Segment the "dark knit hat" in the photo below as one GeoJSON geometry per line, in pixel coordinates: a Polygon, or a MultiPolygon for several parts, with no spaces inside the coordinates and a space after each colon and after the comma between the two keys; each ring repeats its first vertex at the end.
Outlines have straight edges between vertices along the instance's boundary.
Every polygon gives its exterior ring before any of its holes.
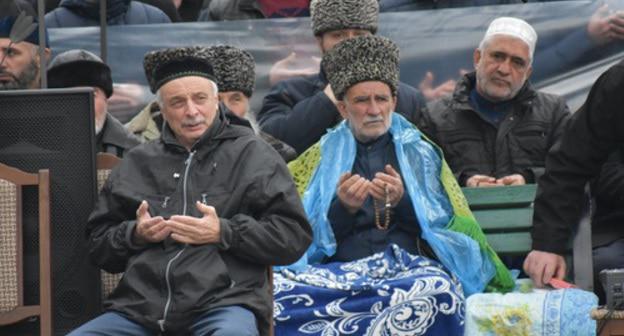
{"type": "Polygon", "coordinates": [[[218,86],[220,92],[237,91],[243,92],[247,97],[251,97],[254,89],[255,79],[255,63],[254,59],[250,53],[235,47],[227,45],[220,45],[207,48],[208,57],[213,66],[218,86]]]}
{"type": "Polygon", "coordinates": [[[157,90],[166,83],[177,78],[189,76],[198,76],[206,78],[216,83],[213,67],[210,62],[207,56],[206,48],[197,46],[191,47],[169,48],[150,52],[145,55],[143,63],[146,77],[149,83],[152,93],[156,93],[157,90]]]}
{"type": "Polygon", "coordinates": [[[62,52],[51,61],[47,71],[49,88],[64,88],[80,86],[100,87],[105,93],[108,98],[113,94],[113,82],[111,76],[111,70],[98,56],[86,50],[78,49],[62,52]]]}
{"type": "MultiPolygon", "coordinates": [[[[27,0],[12,0],[10,1],[0,1],[0,38],[9,38],[14,27],[17,17],[22,13],[29,18],[30,22],[36,22],[37,16],[33,6],[27,0]]],[[[23,37],[22,41],[37,45],[39,44],[39,30],[37,26],[28,36],[23,37]]],[[[47,28],[45,28],[45,46],[49,48],[49,38],[47,28]]]]}
{"type": "Polygon", "coordinates": [[[321,66],[337,99],[342,100],[348,88],[358,83],[366,81],[382,81],[390,87],[392,94],[396,96],[399,79],[399,50],[395,43],[387,38],[370,35],[368,36],[361,36],[345,40],[339,43],[323,55],[321,66]]]}
{"type": "Polygon", "coordinates": [[[328,31],[347,29],[362,29],[367,30],[374,34],[376,33],[378,26],[379,5],[377,0],[311,0],[310,7],[312,26],[315,36],[319,36],[328,31]]]}

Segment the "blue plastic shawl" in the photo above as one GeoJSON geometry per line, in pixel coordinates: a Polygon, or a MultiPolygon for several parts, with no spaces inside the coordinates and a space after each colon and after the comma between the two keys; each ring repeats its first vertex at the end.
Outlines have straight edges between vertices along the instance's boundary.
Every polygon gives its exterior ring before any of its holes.
{"type": "MultiPolygon", "coordinates": [[[[452,207],[440,179],[441,159],[436,149],[421,137],[420,131],[399,114],[393,113],[390,130],[403,178],[422,231],[422,238],[426,240],[435,252],[441,263],[457,276],[463,285],[466,296],[482,291],[495,273],[494,265],[486,254],[481,251],[476,241],[463,234],[451,231],[446,229],[453,215],[452,207]]],[[[308,264],[320,263],[326,256],[332,256],[336,250],[336,241],[330,224],[327,217],[331,201],[335,195],[337,183],[341,174],[351,170],[355,159],[356,146],[354,137],[347,122],[345,120],[321,138],[321,159],[303,196],[303,205],[313,229],[314,239],[306,254],[297,262],[287,267],[292,270],[302,270],[308,264]]]]}

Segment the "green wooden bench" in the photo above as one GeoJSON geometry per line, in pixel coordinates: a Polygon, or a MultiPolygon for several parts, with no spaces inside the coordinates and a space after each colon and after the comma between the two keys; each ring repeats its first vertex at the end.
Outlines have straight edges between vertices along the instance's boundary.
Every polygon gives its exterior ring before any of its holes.
{"type": "MultiPolygon", "coordinates": [[[[506,256],[515,256],[526,255],[531,249],[531,238],[530,231],[532,226],[533,210],[533,202],[537,189],[536,185],[526,185],[522,186],[514,186],[483,188],[461,188],[467,199],[470,207],[483,230],[490,244],[499,255],[506,256]]],[[[568,267],[573,266],[574,273],[572,278],[575,284],[581,288],[588,290],[593,290],[593,278],[591,244],[591,232],[589,210],[580,222],[573,241],[571,245],[572,249],[572,264],[568,263],[568,267]]]]}

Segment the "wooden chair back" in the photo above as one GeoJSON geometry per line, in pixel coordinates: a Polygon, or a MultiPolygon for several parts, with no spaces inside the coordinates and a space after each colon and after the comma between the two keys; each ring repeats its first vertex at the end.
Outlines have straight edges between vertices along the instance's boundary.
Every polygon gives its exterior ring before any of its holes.
{"type": "Polygon", "coordinates": [[[50,229],[50,182],[48,170],[41,170],[35,174],[28,173],[4,164],[0,164],[0,308],[0,325],[5,326],[30,318],[38,316],[40,321],[40,335],[52,335],[52,291],[50,229]],[[39,272],[39,294],[40,300],[38,305],[24,305],[24,268],[23,243],[22,193],[24,186],[37,186],[38,190],[39,272]]]}

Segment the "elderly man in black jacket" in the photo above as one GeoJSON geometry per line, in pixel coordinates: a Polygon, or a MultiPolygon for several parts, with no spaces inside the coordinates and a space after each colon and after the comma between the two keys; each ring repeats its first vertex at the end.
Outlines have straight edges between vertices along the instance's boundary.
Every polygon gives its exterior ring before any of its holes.
{"type": "MultiPolygon", "coordinates": [[[[294,148],[299,155],[319,140],[326,130],[336,125],[342,119],[336,106],[337,100],[323,72],[315,75],[288,79],[277,84],[265,98],[261,109],[257,117],[262,130],[294,148]]],[[[313,30],[320,48],[323,53],[331,49],[340,41],[357,36],[375,34],[378,26],[379,5],[377,0],[312,0],[310,6],[313,30]]],[[[396,110],[414,124],[418,122],[424,105],[424,98],[420,92],[407,84],[399,83],[396,110]]]]}
{"type": "Polygon", "coordinates": [[[91,260],[108,272],[125,272],[118,286],[104,303],[105,313],[74,331],[71,336],[92,333],[146,335],[155,333],[193,335],[252,335],[267,335],[272,315],[271,295],[267,275],[267,266],[289,264],[297,260],[306,250],[311,240],[311,231],[291,177],[284,162],[270,146],[255,136],[251,129],[230,124],[218,107],[218,90],[211,63],[195,48],[176,48],[147,53],[144,63],[152,91],[156,93],[165,122],[160,139],[142,145],[128,152],[121,164],[114,170],[104,186],[96,207],[88,222],[91,260]]]}
{"type": "Polygon", "coordinates": [[[441,147],[450,166],[461,186],[478,187],[502,185],[518,185],[536,182],[543,173],[546,154],[563,131],[570,114],[562,97],[535,91],[528,82],[537,36],[535,30],[526,22],[517,18],[501,17],[492,21],[482,41],[474,53],[475,72],[465,75],[459,82],[453,95],[432,103],[423,117],[421,129],[441,147]]]}

